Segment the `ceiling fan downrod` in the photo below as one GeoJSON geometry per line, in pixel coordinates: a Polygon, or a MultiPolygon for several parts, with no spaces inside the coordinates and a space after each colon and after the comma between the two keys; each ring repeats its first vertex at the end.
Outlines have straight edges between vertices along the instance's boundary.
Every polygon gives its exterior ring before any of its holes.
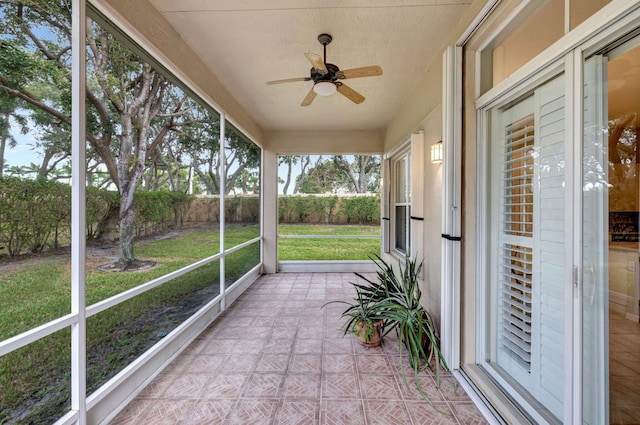
{"type": "Polygon", "coordinates": [[[324,33],[323,33],[318,36],[318,41],[323,45],[324,53],[324,61],[325,65],[327,63],[326,58],[326,47],[332,40],[332,36],[328,34],[324,33]]]}

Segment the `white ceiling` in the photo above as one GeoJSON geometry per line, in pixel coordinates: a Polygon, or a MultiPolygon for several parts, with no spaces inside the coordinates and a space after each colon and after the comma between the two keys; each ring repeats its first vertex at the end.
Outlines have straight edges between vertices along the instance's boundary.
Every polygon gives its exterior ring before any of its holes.
{"type": "Polygon", "coordinates": [[[429,63],[440,56],[444,34],[448,34],[472,0],[268,0],[149,0],[156,7],[254,119],[265,130],[368,130],[385,128],[408,97],[429,63]],[[362,104],[355,104],[338,93],[325,97],[318,96],[310,106],[302,108],[300,104],[313,85],[310,81],[271,85],[265,83],[270,80],[309,76],[311,66],[304,55],[305,51],[322,54],[322,47],[316,39],[321,32],[331,34],[334,40],[327,47],[327,61],[345,69],[379,64],[383,71],[382,76],[343,80],[367,99],[362,104]]]}

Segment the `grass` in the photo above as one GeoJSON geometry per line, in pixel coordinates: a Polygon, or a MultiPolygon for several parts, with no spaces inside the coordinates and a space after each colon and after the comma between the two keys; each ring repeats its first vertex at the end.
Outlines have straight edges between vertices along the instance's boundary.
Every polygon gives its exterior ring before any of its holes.
{"type": "MultiPolygon", "coordinates": [[[[87,390],[92,392],[167,334],[219,293],[219,261],[207,265],[87,319],[87,390]]],[[[46,424],[63,415],[70,406],[70,329],[65,329],[0,358],[0,424],[13,423],[46,424]]],[[[67,256],[50,256],[27,262],[13,264],[0,273],[0,341],[19,334],[70,312],[71,292],[70,262],[67,256]]],[[[155,261],[160,265],[148,271],[122,274],[97,271],[96,266],[113,261],[114,252],[108,251],[101,257],[89,256],[86,263],[87,306],[219,252],[220,234],[216,228],[191,232],[170,238],[135,243],[136,258],[155,261]]],[[[379,239],[280,239],[280,259],[323,260],[357,259],[367,260],[372,253],[379,253],[379,239]]],[[[380,235],[379,226],[338,226],[280,225],[280,234],[299,234],[380,235]]],[[[226,284],[230,285],[259,262],[259,244],[253,244],[229,255],[226,260],[226,284]]],[[[225,247],[231,247],[259,236],[259,226],[230,226],[225,229],[225,247]]]]}
{"type": "MultiPolygon", "coordinates": [[[[368,239],[342,238],[333,239],[314,238],[294,239],[280,238],[278,242],[278,260],[296,260],[300,261],[311,260],[369,260],[372,255],[380,253],[380,240],[376,238],[368,239]]],[[[310,225],[279,225],[279,235],[307,235],[380,236],[380,226],[310,225]]]]}
{"type": "MultiPolygon", "coordinates": [[[[90,393],[174,329],[219,293],[219,262],[215,261],[207,265],[87,319],[87,388],[90,393]]],[[[65,329],[0,358],[0,423],[48,423],[64,414],[69,407],[70,393],[70,330],[65,329]]],[[[46,257],[34,262],[12,264],[9,270],[0,274],[0,341],[70,312],[70,266],[68,257],[46,257]]],[[[188,233],[169,239],[136,243],[136,257],[157,261],[159,266],[149,271],[133,273],[106,273],[98,271],[96,266],[113,260],[108,258],[87,258],[87,306],[219,252],[219,231],[215,229],[188,233]]],[[[227,256],[227,281],[233,282],[259,262],[259,244],[253,244],[227,256]]],[[[258,226],[239,226],[226,228],[225,245],[232,246],[253,238],[258,234],[258,226]]]]}

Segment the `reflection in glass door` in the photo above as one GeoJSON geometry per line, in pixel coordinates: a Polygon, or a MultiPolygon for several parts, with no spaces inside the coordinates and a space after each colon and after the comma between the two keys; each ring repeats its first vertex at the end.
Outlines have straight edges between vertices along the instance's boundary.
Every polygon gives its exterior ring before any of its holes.
{"type": "Polygon", "coordinates": [[[609,51],[605,56],[593,56],[584,62],[584,83],[583,200],[583,296],[582,300],[583,338],[582,360],[583,380],[582,392],[583,424],[640,424],[640,342],[639,303],[640,297],[638,272],[640,245],[639,215],[640,207],[638,144],[640,103],[640,41],[635,39],[609,51]]]}

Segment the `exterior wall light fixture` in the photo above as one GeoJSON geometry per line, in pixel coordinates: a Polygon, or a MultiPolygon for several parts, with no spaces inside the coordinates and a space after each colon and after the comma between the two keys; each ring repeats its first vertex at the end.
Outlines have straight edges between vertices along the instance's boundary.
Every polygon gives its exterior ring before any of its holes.
{"type": "Polygon", "coordinates": [[[442,163],[443,159],[443,145],[442,141],[438,141],[438,142],[431,146],[431,162],[434,163],[442,163]]]}

